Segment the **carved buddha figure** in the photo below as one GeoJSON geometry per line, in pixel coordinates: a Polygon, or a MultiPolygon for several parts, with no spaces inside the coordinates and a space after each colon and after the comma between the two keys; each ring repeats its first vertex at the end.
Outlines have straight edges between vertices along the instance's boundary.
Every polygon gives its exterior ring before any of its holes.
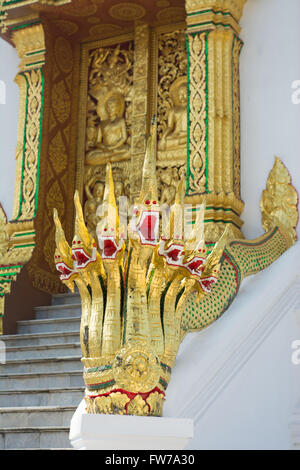
{"type": "MultiPolygon", "coordinates": [[[[186,147],[187,131],[187,81],[186,77],[181,77],[172,84],[170,91],[170,95],[174,106],[169,111],[167,121],[167,126],[162,135],[157,148],[165,154],[169,150],[181,150],[186,147]]],[[[159,158],[163,158],[162,152],[159,158]]]]}
{"type": "MultiPolygon", "coordinates": [[[[95,145],[96,149],[89,151],[86,158],[86,163],[92,165],[105,164],[110,162],[126,160],[130,157],[129,150],[129,146],[127,142],[128,138],[124,116],[125,106],[125,101],[123,96],[120,92],[112,91],[106,94],[104,101],[104,108],[107,119],[101,121],[99,126],[98,126],[95,145]]],[[[98,103],[97,108],[98,115],[101,120],[101,109],[102,103],[98,103]]]]}
{"type": "Polygon", "coordinates": [[[170,167],[167,168],[162,170],[160,175],[161,191],[161,195],[160,202],[161,206],[165,205],[170,206],[174,203],[175,193],[176,195],[176,188],[175,186],[177,182],[176,180],[174,186],[173,175],[173,169],[170,167]]]}
{"type": "Polygon", "coordinates": [[[84,213],[85,221],[90,232],[95,239],[96,233],[96,227],[99,220],[98,216],[96,214],[97,209],[100,204],[102,204],[104,195],[104,183],[100,181],[96,181],[97,175],[89,180],[85,186],[85,189],[88,200],[86,202],[84,208],[84,213]],[[94,184],[92,191],[91,190],[91,186],[94,184]]]}

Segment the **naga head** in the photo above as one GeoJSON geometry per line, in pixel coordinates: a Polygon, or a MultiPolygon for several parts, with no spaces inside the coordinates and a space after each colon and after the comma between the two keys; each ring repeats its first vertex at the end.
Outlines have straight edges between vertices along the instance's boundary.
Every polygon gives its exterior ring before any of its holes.
{"type": "Polygon", "coordinates": [[[106,168],[106,179],[104,197],[101,209],[101,219],[97,226],[97,233],[98,241],[101,252],[101,256],[104,261],[115,260],[117,256],[122,257],[124,250],[124,228],[119,226],[119,221],[118,210],[115,198],[114,189],[114,183],[113,181],[111,165],[109,163],[106,168]]]}
{"type": "Polygon", "coordinates": [[[72,257],[74,261],[74,265],[78,271],[86,268],[89,264],[95,262],[97,257],[97,246],[95,241],[88,231],[85,225],[84,220],[82,208],[79,197],[77,189],[74,196],[75,210],[75,232],[74,237],[72,243],[72,257]]]}
{"type": "Polygon", "coordinates": [[[54,211],[53,216],[56,229],[55,235],[56,247],[54,258],[55,265],[60,274],[60,279],[70,290],[74,291],[74,281],[78,274],[77,270],[75,269],[73,260],[72,255],[72,251],[65,237],[65,234],[60,221],[57,210],[55,208],[54,211]]]}
{"type": "Polygon", "coordinates": [[[133,243],[136,241],[142,246],[146,246],[154,248],[157,245],[159,237],[159,216],[160,212],[158,198],[158,194],[156,176],[156,130],[157,126],[155,115],[152,119],[150,133],[147,142],[146,152],[143,169],[142,182],[140,195],[138,203],[134,206],[132,219],[129,228],[129,235],[133,243]]]}

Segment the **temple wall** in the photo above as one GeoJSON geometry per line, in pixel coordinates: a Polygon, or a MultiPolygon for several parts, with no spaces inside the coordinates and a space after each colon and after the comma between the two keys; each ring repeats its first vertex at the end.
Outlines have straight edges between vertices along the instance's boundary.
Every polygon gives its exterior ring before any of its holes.
{"type": "Polygon", "coordinates": [[[19,59],[16,51],[12,46],[0,39],[0,80],[5,86],[5,105],[1,92],[0,102],[0,194],[0,201],[9,219],[12,217],[14,189],[15,173],[15,150],[17,138],[17,132],[18,128],[17,123],[18,116],[19,96],[18,86],[13,81],[18,69],[19,59]]]}
{"type": "MultiPolygon", "coordinates": [[[[299,159],[300,145],[299,127],[300,123],[300,105],[292,104],[292,85],[293,81],[300,80],[300,60],[299,55],[300,33],[299,27],[300,15],[300,4],[298,0],[289,0],[288,4],[282,0],[251,0],[246,3],[241,21],[242,30],[241,37],[244,42],[240,62],[241,96],[241,181],[242,197],[245,203],[245,208],[241,218],[245,221],[243,228],[245,238],[254,238],[261,233],[259,201],[268,174],[273,165],[274,158],[276,154],[289,169],[293,183],[299,194],[300,190],[300,163],[299,159]]],[[[300,229],[298,224],[298,238],[300,234],[300,229]]]]}

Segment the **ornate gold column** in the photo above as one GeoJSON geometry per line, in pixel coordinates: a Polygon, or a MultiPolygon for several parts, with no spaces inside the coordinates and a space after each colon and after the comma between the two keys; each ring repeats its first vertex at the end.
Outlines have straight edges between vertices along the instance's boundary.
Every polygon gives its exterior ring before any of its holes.
{"type": "Polygon", "coordinates": [[[139,194],[141,186],[143,164],[146,146],[146,141],[148,109],[148,95],[149,73],[150,30],[149,25],[137,22],[135,26],[135,35],[134,40],[135,44],[134,59],[133,92],[132,130],[131,147],[131,171],[130,178],[131,198],[136,198],[139,194]]]}
{"type": "Polygon", "coordinates": [[[230,225],[230,238],[242,237],[241,229],[242,223],[240,216],[244,207],[240,197],[240,121],[239,98],[239,58],[242,42],[239,37],[240,27],[238,23],[246,0],[186,0],[187,22],[186,36],[188,60],[188,119],[187,178],[187,202],[200,203],[206,196],[207,206],[205,218],[206,222],[206,240],[214,242],[219,238],[226,225],[230,225]]]}
{"type": "Polygon", "coordinates": [[[4,296],[11,291],[11,282],[15,280],[26,262],[30,260],[35,244],[34,219],[36,215],[38,197],[40,156],[44,82],[43,73],[43,66],[45,62],[45,45],[43,28],[38,19],[23,25],[12,28],[12,38],[21,60],[18,73],[15,80],[20,90],[18,131],[16,154],[16,170],[13,221],[7,222],[5,213],[1,210],[0,236],[3,241],[0,252],[0,335],[2,332],[2,318],[4,314],[4,296]]]}
{"type": "Polygon", "coordinates": [[[17,175],[15,183],[15,195],[14,202],[13,219],[17,221],[33,219],[36,215],[38,190],[40,146],[41,138],[41,128],[43,105],[43,94],[44,80],[42,68],[45,62],[45,50],[44,33],[42,25],[39,23],[16,29],[13,33],[12,38],[18,52],[21,62],[19,67],[20,71],[15,79],[20,89],[19,119],[16,155],[17,165],[17,175]]]}

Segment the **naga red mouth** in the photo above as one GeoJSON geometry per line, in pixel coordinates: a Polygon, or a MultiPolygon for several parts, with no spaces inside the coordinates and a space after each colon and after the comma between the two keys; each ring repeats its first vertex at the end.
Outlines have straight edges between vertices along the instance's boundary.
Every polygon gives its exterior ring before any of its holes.
{"type": "Polygon", "coordinates": [[[76,262],[77,260],[77,266],[79,267],[84,264],[89,260],[89,258],[85,253],[83,250],[74,250],[73,253],[73,258],[76,262]]]}
{"type": "Polygon", "coordinates": [[[204,263],[205,259],[196,257],[192,259],[191,262],[186,264],[186,268],[193,274],[202,274],[197,270],[203,271],[204,267],[204,263]]]}
{"type": "Polygon", "coordinates": [[[61,274],[60,279],[63,280],[68,280],[74,272],[71,268],[68,267],[65,263],[61,262],[56,264],[56,268],[61,274]]]}
{"type": "Polygon", "coordinates": [[[182,266],[182,258],[184,255],[184,246],[177,244],[172,243],[170,247],[166,249],[165,248],[165,244],[161,241],[158,253],[165,258],[167,264],[171,266],[182,266]]]}
{"type": "Polygon", "coordinates": [[[168,252],[167,256],[169,257],[167,258],[171,258],[174,261],[178,261],[179,257],[179,254],[181,254],[181,250],[179,249],[173,249],[172,251],[168,252]]]}
{"type": "Polygon", "coordinates": [[[211,291],[212,286],[217,282],[217,278],[216,278],[212,276],[210,277],[205,279],[201,279],[200,282],[202,288],[205,292],[210,293],[211,291]]]}
{"type": "Polygon", "coordinates": [[[137,231],[140,237],[141,243],[142,245],[146,244],[147,245],[156,245],[158,240],[159,218],[159,211],[143,211],[140,219],[140,223],[136,227],[135,231],[137,231]]]}
{"type": "Polygon", "coordinates": [[[117,251],[117,249],[114,243],[111,239],[104,239],[103,243],[104,247],[103,249],[103,253],[105,257],[112,257],[117,251]]]}
{"type": "Polygon", "coordinates": [[[84,268],[91,262],[95,261],[96,257],[96,251],[94,247],[93,250],[92,257],[87,254],[84,250],[83,248],[77,248],[72,250],[72,257],[75,262],[75,267],[80,269],[84,268]]]}

